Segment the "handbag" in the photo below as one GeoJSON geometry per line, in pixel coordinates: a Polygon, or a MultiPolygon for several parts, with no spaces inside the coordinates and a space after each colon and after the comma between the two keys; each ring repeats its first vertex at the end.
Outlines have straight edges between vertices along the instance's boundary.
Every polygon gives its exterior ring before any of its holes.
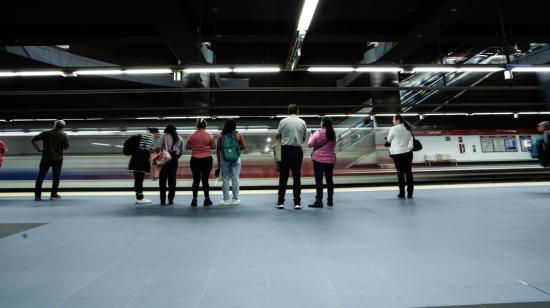
{"type": "Polygon", "coordinates": [[[164,135],[164,141],[163,148],[160,153],[154,161],[158,166],[163,166],[169,162],[172,158],[172,156],[168,150],[166,137],[164,135]]]}
{"type": "Polygon", "coordinates": [[[413,150],[414,152],[422,150],[423,147],[420,141],[415,138],[414,134],[411,129],[410,131],[413,139],[413,150]]]}

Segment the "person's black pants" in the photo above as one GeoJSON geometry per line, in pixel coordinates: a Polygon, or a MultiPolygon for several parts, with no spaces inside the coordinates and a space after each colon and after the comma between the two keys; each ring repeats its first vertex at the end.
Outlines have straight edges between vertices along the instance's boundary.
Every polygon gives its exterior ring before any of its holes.
{"type": "Polygon", "coordinates": [[[168,183],[168,201],[173,202],[175,196],[176,186],[176,178],[178,165],[178,161],[175,155],[176,154],[172,154],[172,159],[161,168],[159,176],[159,180],[160,198],[161,204],[166,202],[167,181],[168,183]]]}
{"type": "Polygon", "coordinates": [[[333,197],[334,187],[333,180],[333,176],[334,164],[330,164],[322,163],[315,161],[313,161],[314,167],[314,171],[316,187],[316,202],[322,202],[323,196],[323,174],[326,180],[327,186],[327,190],[328,200],[332,201],[333,197]]]}
{"type": "Polygon", "coordinates": [[[42,185],[46,175],[50,167],[52,168],[52,186],[51,195],[53,196],[57,195],[60,180],[60,176],[62,167],[62,160],[41,160],[39,167],[39,173],[35,183],[35,197],[40,198],[42,190],[42,185]]]}
{"type": "Polygon", "coordinates": [[[136,194],[136,198],[137,200],[141,200],[144,198],[143,193],[143,185],[145,176],[145,172],[139,171],[133,171],[134,177],[134,189],[136,194]]]}
{"type": "Polygon", "coordinates": [[[193,190],[193,199],[197,199],[200,182],[202,181],[202,185],[205,199],[209,199],[209,184],[208,180],[210,173],[212,169],[213,163],[212,156],[204,158],[198,158],[192,157],[190,161],[190,165],[192,173],[193,179],[192,192],[193,190]]]}
{"type": "Polygon", "coordinates": [[[414,190],[414,183],[412,171],[413,151],[401,154],[393,155],[393,159],[397,170],[399,191],[400,191],[400,195],[404,195],[405,191],[405,183],[406,181],[407,191],[408,195],[412,195],[414,190]]]}
{"type": "Polygon", "coordinates": [[[281,148],[281,154],[280,173],[278,191],[278,204],[284,203],[287,186],[289,171],[292,171],[293,183],[293,190],[294,204],[296,205],[301,204],[301,168],[303,156],[303,152],[301,146],[291,146],[283,145],[281,148]]]}

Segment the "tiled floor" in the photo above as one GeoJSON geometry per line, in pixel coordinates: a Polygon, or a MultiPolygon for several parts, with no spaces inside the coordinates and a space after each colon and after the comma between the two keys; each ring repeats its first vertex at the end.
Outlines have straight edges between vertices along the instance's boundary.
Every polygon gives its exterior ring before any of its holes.
{"type": "MultiPolygon", "coordinates": [[[[42,226],[0,239],[0,307],[316,307],[415,307],[496,303],[550,301],[550,192],[543,186],[419,189],[413,200],[397,200],[395,191],[337,192],[335,208],[292,210],[289,202],[285,210],[274,209],[275,194],[242,195],[242,205],[233,207],[189,208],[187,196],[177,197],[174,207],[135,206],[127,196],[68,196],[61,201],[34,203],[30,198],[0,196],[0,223],[48,223],[42,226]]],[[[303,194],[304,201],[311,201],[312,194],[303,194]]]]}

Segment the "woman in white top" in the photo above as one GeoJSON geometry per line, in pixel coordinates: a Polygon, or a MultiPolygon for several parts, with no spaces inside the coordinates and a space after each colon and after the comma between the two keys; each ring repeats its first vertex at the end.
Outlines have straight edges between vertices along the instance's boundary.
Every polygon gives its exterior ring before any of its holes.
{"type": "Polygon", "coordinates": [[[405,198],[405,179],[406,177],[407,195],[408,199],[413,197],[414,184],[412,171],[413,147],[413,140],[410,125],[405,121],[401,115],[395,115],[392,121],[394,126],[391,128],[387,138],[387,145],[389,142],[390,150],[390,157],[392,157],[394,161],[398,176],[399,193],[398,198],[405,198]]]}

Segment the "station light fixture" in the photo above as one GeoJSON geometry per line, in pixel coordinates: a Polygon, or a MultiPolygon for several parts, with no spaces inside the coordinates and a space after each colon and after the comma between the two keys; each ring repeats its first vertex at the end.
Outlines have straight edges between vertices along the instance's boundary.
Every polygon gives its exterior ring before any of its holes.
{"type": "Polygon", "coordinates": [[[210,73],[231,73],[232,69],[228,67],[197,67],[195,68],[187,68],[183,70],[184,73],[191,74],[210,73]]]}
{"type": "Polygon", "coordinates": [[[459,67],[457,68],[457,72],[493,72],[504,71],[504,67],[488,66],[482,65],[479,65],[475,66],[469,66],[459,67]]]}
{"type": "Polygon", "coordinates": [[[373,66],[360,66],[355,69],[356,72],[380,72],[395,73],[402,72],[404,68],[399,67],[373,66]]]}
{"type": "Polygon", "coordinates": [[[245,66],[241,67],[237,67],[233,68],[233,72],[236,73],[274,73],[279,72],[281,71],[280,67],[276,66],[264,66],[266,67],[259,66],[243,67],[245,66]]]}
{"type": "Polygon", "coordinates": [[[144,74],[170,74],[172,73],[172,69],[166,68],[151,68],[149,69],[130,69],[124,70],[124,73],[127,74],[131,75],[144,74]]]}
{"type": "Polygon", "coordinates": [[[309,27],[315,12],[319,0],[305,0],[302,9],[297,28],[297,31],[307,31],[309,27]]]}
{"type": "Polygon", "coordinates": [[[59,71],[54,71],[38,70],[36,71],[30,71],[8,72],[0,72],[0,77],[33,77],[52,76],[63,76],[65,72],[59,71]]]}
{"type": "Polygon", "coordinates": [[[513,72],[550,72],[550,66],[515,66],[517,67],[512,67],[511,70],[513,72]]]}
{"type": "Polygon", "coordinates": [[[351,67],[347,67],[341,66],[343,67],[331,66],[324,67],[318,66],[320,67],[311,67],[307,68],[307,71],[310,72],[325,72],[329,73],[334,72],[352,72],[356,70],[355,68],[351,67]]]}
{"type": "Polygon", "coordinates": [[[451,72],[455,72],[457,71],[457,67],[443,66],[420,66],[418,67],[413,67],[411,71],[412,73],[421,72],[438,73],[451,72]]]}
{"type": "Polygon", "coordinates": [[[78,70],[73,73],[77,75],[120,75],[124,74],[124,71],[120,69],[85,69],[83,70],[78,70]]]}

